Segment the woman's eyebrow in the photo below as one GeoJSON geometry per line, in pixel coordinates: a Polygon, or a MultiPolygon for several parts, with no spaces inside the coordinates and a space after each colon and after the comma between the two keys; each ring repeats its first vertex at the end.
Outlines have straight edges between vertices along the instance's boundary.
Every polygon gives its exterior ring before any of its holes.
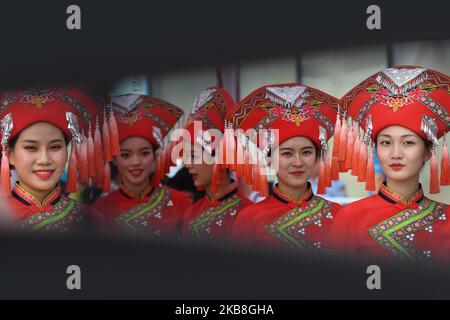
{"type": "Polygon", "coordinates": [[[413,137],[416,135],[411,134],[408,134],[400,136],[403,138],[406,137],[413,137]]]}

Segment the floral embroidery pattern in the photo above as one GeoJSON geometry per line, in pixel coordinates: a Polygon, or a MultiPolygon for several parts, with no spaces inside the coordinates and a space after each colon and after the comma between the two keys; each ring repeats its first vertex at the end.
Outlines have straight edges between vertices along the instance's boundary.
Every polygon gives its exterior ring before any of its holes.
{"type": "Polygon", "coordinates": [[[316,107],[311,104],[307,103],[301,106],[292,105],[289,107],[276,106],[270,111],[272,118],[282,118],[282,120],[291,122],[295,123],[296,126],[300,126],[301,122],[308,120],[314,117],[316,111],[316,107]]]}
{"type": "Polygon", "coordinates": [[[66,232],[70,227],[83,221],[83,217],[80,212],[80,205],[73,200],[63,195],[58,203],[56,203],[52,210],[48,211],[39,212],[24,220],[19,223],[21,229],[36,230],[53,231],[66,232]]]}
{"type": "Polygon", "coordinates": [[[402,259],[419,260],[425,260],[428,256],[413,245],[414,234],[422,230],[429,230],[436,221],[442,220],[441,217],[444,213],[446,205],[441,203],[437,203],[428,199],[424,199],[416,209],[407,209],[384,221],[369,229],[369,234],[385,249],[393,254],[393,255],[402,259]]]}
{"type": "Polygon", "coordinates": [[[164,208],[171,205],[170,197],[171,193],[169,189],[163,188],[156,188],[147,202],[138,205],[132,208],[128,211],[115,218],[114,222],[125,229],[131,230],[135,232],[142,232],[149,231],[149,218],[153,216],[158,218],[162,218],[161,213],[164,208]]]}
{"type": "Polygon", "coordinates": [[[214,224],[221,226],[224,220],[231,217],[235,217],[235,215],[238,209],[243,203],[240,197],[235,195],[221,202],[216,206],[210,207],[202,213],[196,218],[192,220],[189,227],[191,234],[198,240],[205,239],[209,239],[211,235],[211,226],[214,224]]]}
{"type": "Polygon", "coordinates": [[[265,229],[271,236],[292,248],[299,249],[304,251],[313,249],[318,247],[318,245],[309,242],[305,237],[306,230],[308,226],[313,225],[322,226],[322,219],[326,218],[331,219],[333,218],[331,214],[332,203],[314,195],[309,204],[305,207],[298,207],[289,211],[273,222],[265,226],[265,229]]]}
{"type": "Polygon", "coordinates": [[[43,92],[32,94],[23,95],[20,100],[22,102],[33,104],[40,108],[42,107],[42,105],[55,100],[54,96],[54,92],[50,91],[46,91],[48,92],[43,92]]]}
{"type": "Polygon", "coordinates": [[[419,86],[405,92],[401,94],[394,94],[386,88],[381,86],[372,85],[365,90],[371,92],[373,97],[382,104],[391,108],[393,112],[397,112],[401,108],[408,105],[412,104],[416,100],[421,99],[423,96],[428,94],[428,91],[424,90],[419,86]]]}

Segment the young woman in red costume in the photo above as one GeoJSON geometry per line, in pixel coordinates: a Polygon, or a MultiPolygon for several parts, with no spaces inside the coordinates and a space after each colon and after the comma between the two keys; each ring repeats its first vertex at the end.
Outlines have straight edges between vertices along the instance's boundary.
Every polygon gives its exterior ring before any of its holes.
{"type": "Polygon", "coordinates": [[[327,141],[333,134],[338,102],[336,98],[313,88],[294,83],[264,86],[251,93],[239,103],[231,121],[236,129],[246,130],[255,128],[259,130],[259,135],[263,134],[262,129],[278,130],[278,141],[271,138],[259,140],[258,146],[264,155],[252,167],[246,164],[236,166],[238,176],[243,176],[246,181],[253,184],[254,188],[263,194],[267,194],[267,183],[265,162],[268,150],[272,148],[270,165],[275,169],[278,182],[274,187],[273,193],[265,200],[244,209],[236,220],[232,235],[233,240],[250,246],[280,248],[290,248],[303,252],[320,248],[341,205],[333,203],[313,194],[309,181],[318,160],[320,167],[320,178],[319,193],[325,193],[326,186],[331,186],[332,176],[339,174],[336,167],[333,174],[328,149],[327,141]]]}
{"type": "MultiPolygon", "coordinates": [[[[350,204],[341,211],[334,224],[325,245],[332,250],[355,255],[377,257],[385,259],[395,258],[410,261],[450,261],[450,223],[446,221],[449,211],[449,206],[432,200],[425,196],[419,180],[420,173],[426,161],[430,161],[430,193],[438,193],[440,189],[436,151],[438,139],[448,132],[450,125],[449,107],[450,103],[450,77],[432,70],[413,66],[405,66],[386,69],[366,79],[343,97],[342,104],[350,120],[343,116],[341,130],[354,131],[355,149],[349,148],[344,149],[340,156],[345,159],[351,151],[357,153],[351,163],[350,168],[360,181],[366,181],[366,189],[374,191],[373,154],[376,153],[386,177],[377,194],[350,204]]],[[[440,181],[440,185],[449,185],[449,170],[447,145],[444,139],[440,181]]]]}
{"type": "Polygon", "coordinates": [[[79,152],[80,146],[86,147],[87,139],[82,130],[90,135],[89,124],[95,122],[95,116],[100,110],[100,106],[83,91],[79,89],[67,87],[11,91],[2,93],[0,99],[2,104],[1,113],[1,138],[2,146],[1,179],[2,193],[5,206],[10,212],[21,228],[29,230],[39,230],[68,231],[86,219],[80,212],[80,204],[68,197],[67,192],[77,192],[78,173],[87,176],[89,163],[87,152],[79,152]],[[67,183],[64,191],[61,186],[60,179],[69,160],[67,183]],[[10,183],[10,169],[14,169],[18,179],[11,191],[10,183]],[[70,141],[72,150],[69,157],[68,150],[70,141]]]}
{"type": "Polygon", "coordinates": [[[95,212],[101,212],[107,225],[120,230],[150,234],[158,238],[176,238],[180,233],[183,213],[190,204],[187,195],[164,186],[160,182],[172,164],[169,134],[183,116],[183,110],[165,101],[148,96],[129,94],[112,98],[112,106],[117,123],[120,150],[113,160],[118,169],[121,183],[119,189],[100,199],[94,204],[91,210],[95,212]]]}
{"type": "Polygon", "coordinates": [[[248,200],[238,189],[237,182],[232,180],[229,175],[229,169],[225,167],[220,159],[220,143],[225,127],[225,118],[234,110],[235,106],[231,97],[223,88],[209,88],[201,93],[196,100],[192,111],[185,128],[189,134],[190,139],[186,143],[184,150],[191,150],[183,155],[186,168],[193,177],[194,183],[198,190],[205,190],[205,196],[193,204],[184,215],[183,233],[185,238],[200,240],[212,243],[228,241],[233,224],[241,209],[250,204],[248,200]],[[214,130],[216,134],[217,141],[212,141],[214,130]],[[207,139],[210,134],[211,139],[207,139]]]}

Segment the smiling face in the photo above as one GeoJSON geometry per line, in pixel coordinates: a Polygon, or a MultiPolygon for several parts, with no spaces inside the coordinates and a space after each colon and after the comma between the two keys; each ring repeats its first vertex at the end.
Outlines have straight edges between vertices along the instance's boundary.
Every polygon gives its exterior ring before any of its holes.
{"type": "Polygon", "coordinates": [[[150,182],[150,176],[154,171],[156,163],[155,162],[155,156],[153,146],[147,139],[140,137],[131,137],[122,142],[120,148],[120,155],[116,157],[114,161],[117,167],[123,181],[126,186],[133,186],[133,188],[145,186],[150,182]]]}
{"type": "Polygon", "coordinates": [[[274,155],[274,161],[278,163],[278,170],[277,175],[279,183],[279,187],[293,194],[295,194],[296,189],[305,187],[309,178],[313,174],[316,161],[316,150],[314,145],[310,139],[303,137],[294,137],[282,143],[276,151],[274,155]]]}
{"type": "Polygon", "coordinates": [[[388,179],[396,181],[406,181],[419,178],[420,170],[422,169],[424,162],[430,158],[431,154],[423,139],[418,135],[412,131],[404,127],[398,126],[390,126],[380,131],[377,137],[377,156],[381,166],[388,179]]]}
{"type": "Polygon", "coordinates": [[[38,198],[41,199],[54,189],[64,171],[68,157],[67,152],[67,146],[62,131],[55,126],[44,122],[40,122],[30,126],[22,131],[19,135],[14,145],[9,149],[8,156],[11,165],[13,165],[18,176],[20,184],[23,188],[38,198]]]}

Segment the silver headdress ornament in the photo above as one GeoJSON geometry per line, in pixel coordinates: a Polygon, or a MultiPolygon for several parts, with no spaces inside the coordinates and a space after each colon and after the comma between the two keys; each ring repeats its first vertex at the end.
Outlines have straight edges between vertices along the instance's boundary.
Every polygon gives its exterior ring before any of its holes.
{"type": "Polygon", "coordinates": [[[111,103],[130,112],[134,110],[142,101],[143,100],[143,96],[139,94],[124,94],[126,95],[117,96],[112,98],[111,103]]]}
{"type": "Polygon", "coordinates": [[[424,71],[428,70],[424,68],[420,68],[406,69],[407,68],[400,69],[392,68],[388,68],[379,73],[376,79],[378,83],[379,83],[385,87],[393,94],[402,94],[420,84],[427,79],[427,73],[424,71]]]}
{"type": "Polygon", "coordinates": [[[436,120],[432,117],[426,115],[422,115],[421,129],[425,134],[427,137],[427,139],[433,143],[433,149],[437,148],[438,142],[437,136],[438,130],[438,126],[437,128],[436,120]]]}
{"type": "Polygon", "coordinates": [[[13,122],[12,115],[13,114],[9,113],[1,120],[1,129],[2,135],[1,146],[2,144],[3,151],[5,151],[12,131],[14,127],[13,122]]]}
{"type": "Polygon", "coordinates": [[[202,91],[199,96],[195,99],[193,106],[192,112],[190,113],[194,114],[203,106],[210,100],[211,100],[217,90],[215,89],[208,89],[203,91],[202,91]]]}
{"type": "Polygon", "coordinates": [[[321,126],[319,126],[319,139],[321,143],[321,157],[323,160],[326,156],[328,152],[327,136],[327,132],[325,128],[321,126]]]}
{"type": "Polygon", "coordinates": [[[79,124],[77,118],[74,114],[70,112],[66,112],[66,119],[68,124],[67,125],[70,132],[72,136],[73,141],[75,141],[77,145],[80,145],[82,141],[81,142],[81,137],[79,124]]]}
{"type": "Polygon", "coordinates": [[[269,152],[274,144],[275,142],[275,137],[272,130],[274,129],[267,129],[269,130],[264,130],[263,134],[263,138],[264,144],[262,147],[263,147],[263,151],[264,157],[268,156],[269,152]]]}
{"type": "Polygon", "coordinates": [[[297,86],[291,87],[288,86],[284,87],[266,87],[266,98],[277,104],[278,104],[286,108],[289,108],[294,105],[294,106],[301,107],[303,103],[303,98],[305,98],[309,95],[306,87],[302,86],[297,86]]]}
{"type": "Polygon", "coordinates": [[[210,134],[208,131],[199,130],[197,134],[196,141],[199,144],[211,155],[212,155],[212,146],[211,148],[212,140],[210,134]]]}
{"type": "Polygon", "coordinates": [[[155,126],[153,126],[152,129],[152,134],[155,140],[158,144],[160,149],[162,149],[164,148],[164,144],[162,132],[160,128],[155,126]]]}
{"type": "Polygon", "coordinates": [[[371,146],[372,145],[372,141],[371,137],[373,132],[373,129],[372,118],[370,114],[366,119],[366,125],[364,137],[364,142],[367,146],[371,146]]]}

